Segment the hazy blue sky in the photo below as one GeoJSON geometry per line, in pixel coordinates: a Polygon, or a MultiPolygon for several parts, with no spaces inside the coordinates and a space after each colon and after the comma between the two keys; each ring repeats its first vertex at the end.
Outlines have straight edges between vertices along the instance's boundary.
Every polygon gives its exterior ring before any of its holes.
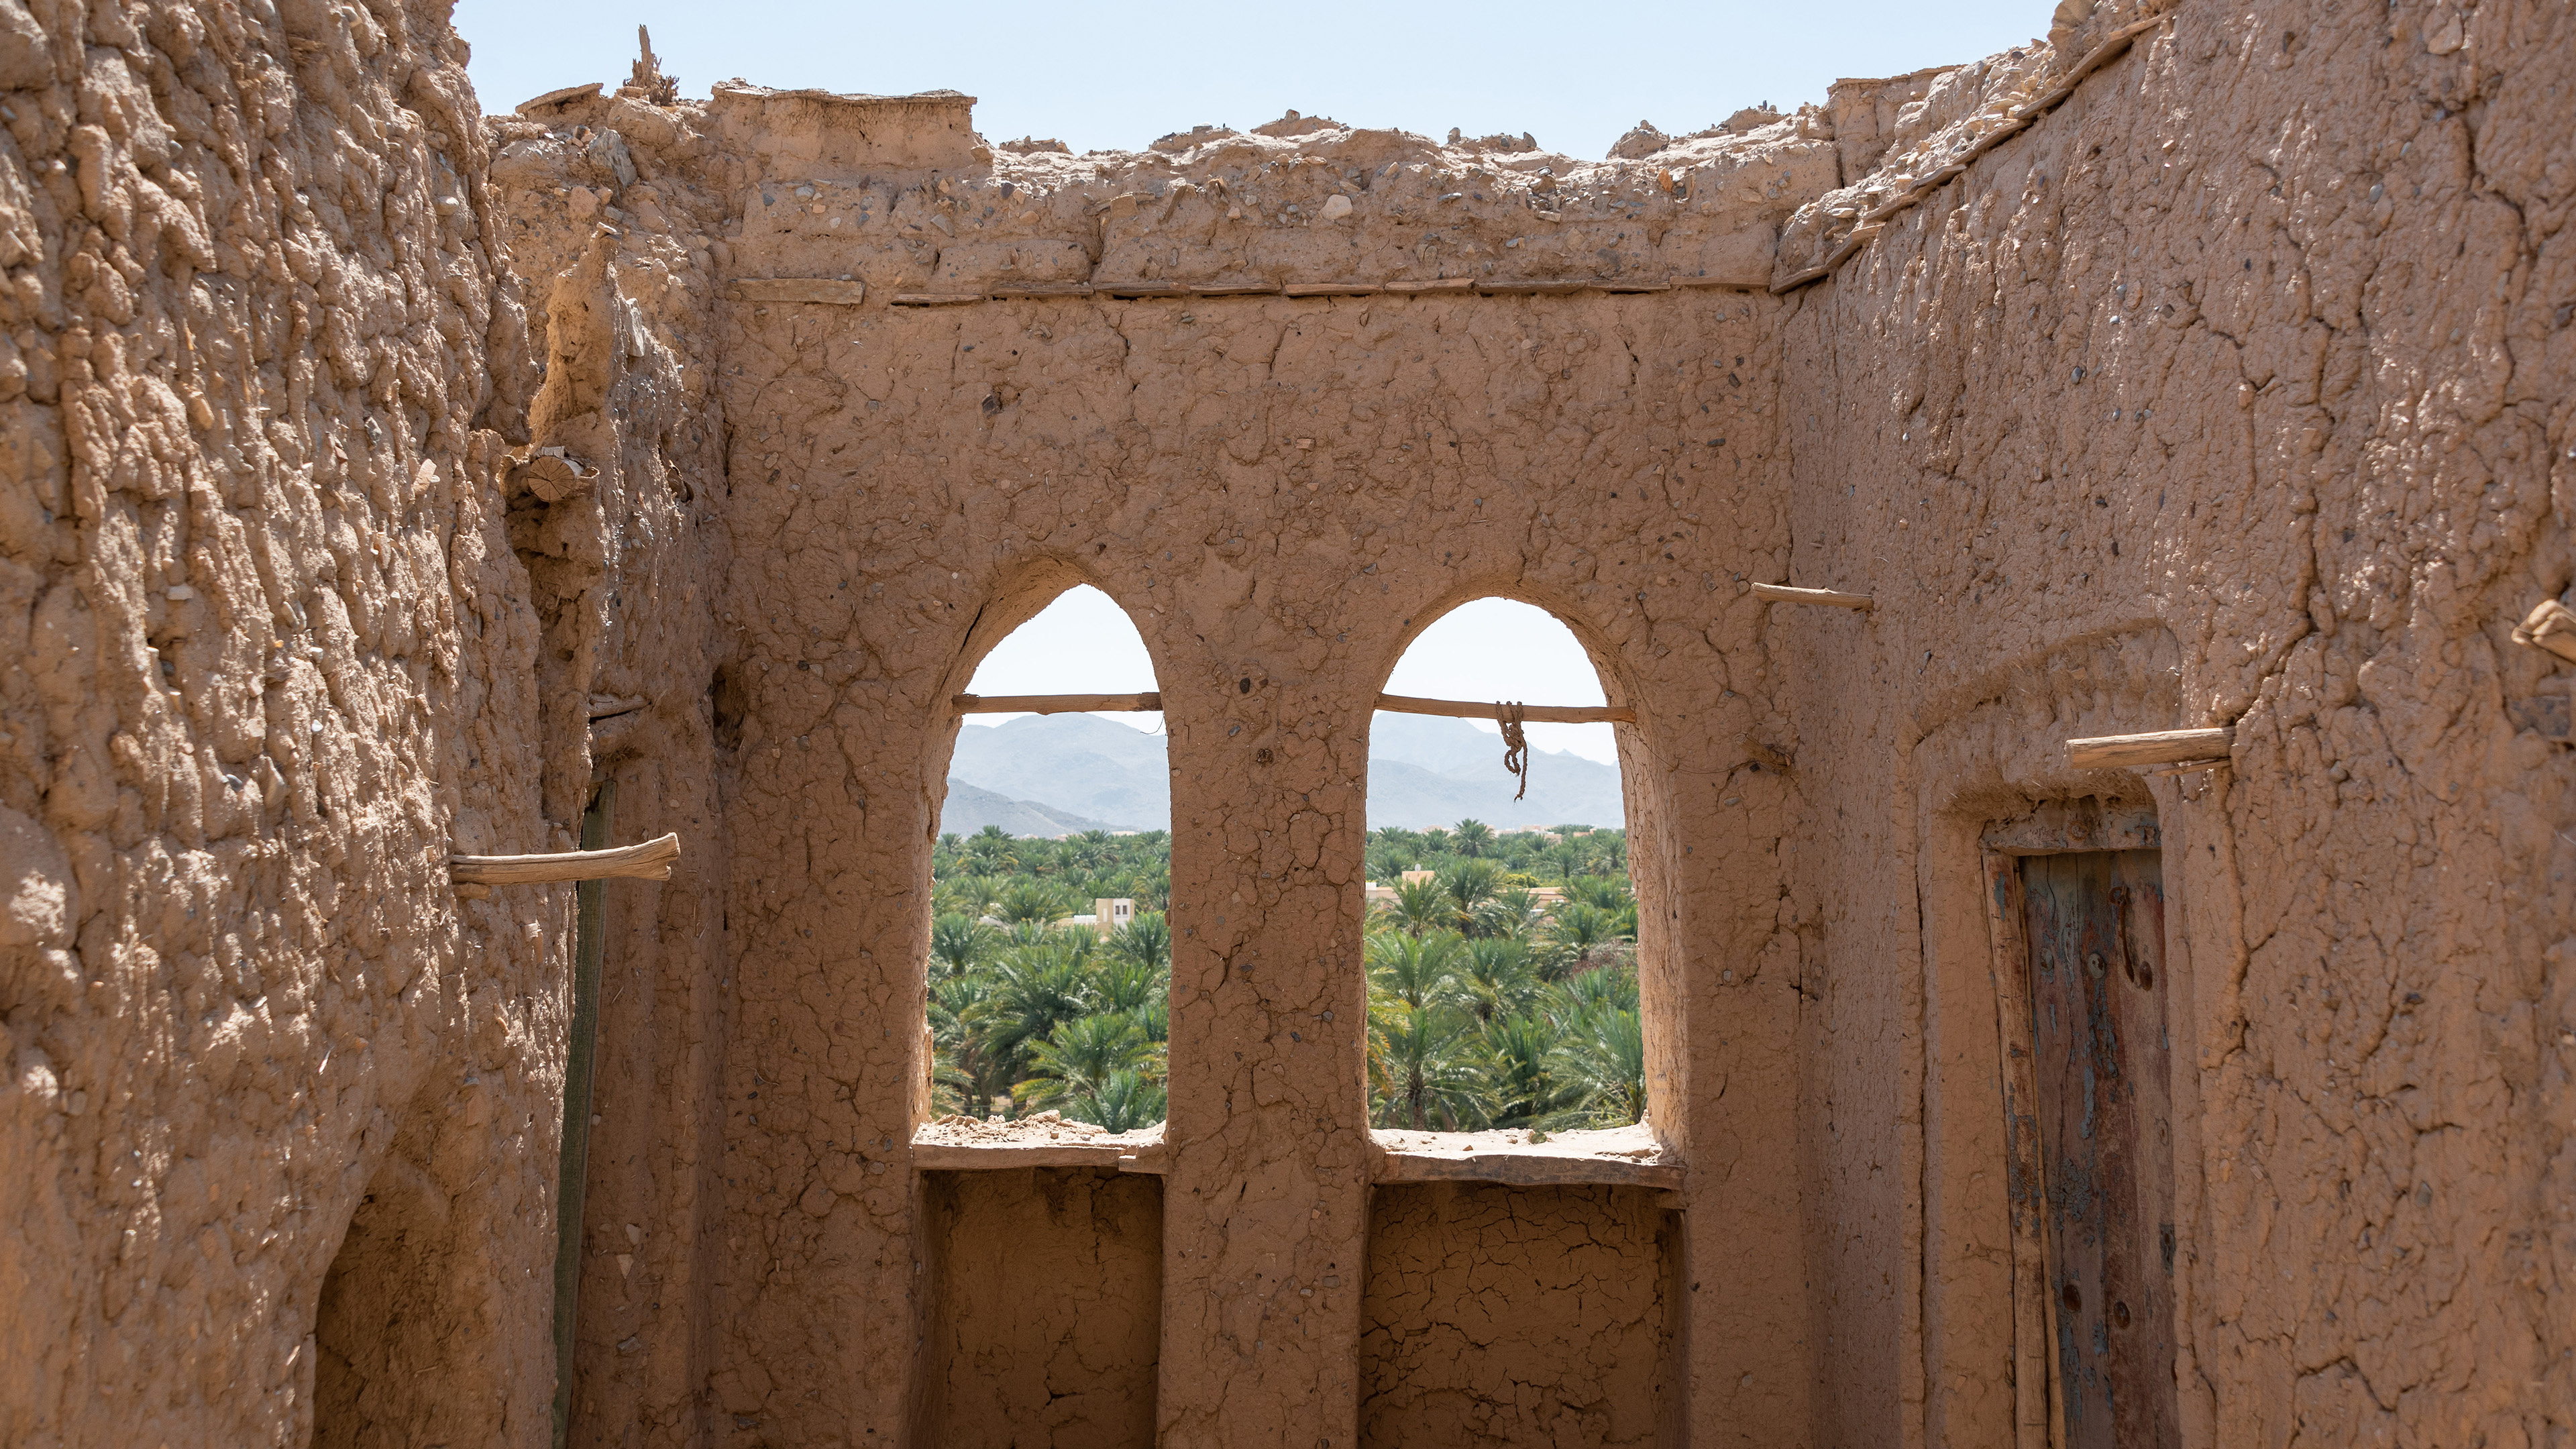
{"type": "MultiPolygon", "coordinates": [[[[1532,605],[1485,598],[1459,607],[1429,626],[1407,651],[1385,686],[1387,692],[1428,697],[1573,705],[1604,703],[1604,695],[1590,660],[1565,624],[1532,605]]],[[[981,663],[968,689],[979,694],[1091,693],[1143,692],[1157,688],[1152,666],[1137,630],[1117,604],[1096,588],[1081,586],[1067,592],[996,646],[981,663]]],[[[1607,763],[1617,763],[1612,725],[1527,725],[1533,747],[1574,752],[1607,763]]],[[[1105,714],[1109,717],[1148,730],[1158,728],[1158,715],[1105,714]]],[[[999,723],[1015,715],[968,716],[968,723],[999,723]]],[[[1488,731],[1499,733],[1491,723],[1475,722],[1488,731]]]]}
{"type": "Polygon", "coordinates": [[[1832,78],[1887,75],[1991,54],[2046,32],[2049,0],[1966,0],[1945,4],[1850,0],[1826,12],[1807,5],[1708,3],[1418,5],[1315,0],[1303,4],[1170,6],[985,3],[963,11],[940,6],[861,6],[797,0],[726,4],[560,0],[459,0],[454,22],[475,50],[471,71],[486,111],[499,112],[560,85],[624,80],[642,22],[687,96],[737,74],[762,85],[888,94],[950,87],[978,97],[977,128],[995,141],[1035,133],[1083,149],[1135,147],[1201,122],[1253,127],[1294,108],[1356,125],[1402,128],[1429,135],[1529,132],[1551,150],[1595,158],[1641,117],[1670,132],[1703,128],[1748,103],[1821,101],[1832,78]]]}

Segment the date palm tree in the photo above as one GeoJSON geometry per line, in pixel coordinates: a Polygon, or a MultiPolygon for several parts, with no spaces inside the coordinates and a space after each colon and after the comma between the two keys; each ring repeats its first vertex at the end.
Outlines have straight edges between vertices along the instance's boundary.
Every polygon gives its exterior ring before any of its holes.
{"type": "Polygon", "coordinates": [[[1372,997],[1397,1001],[1416,1008],[1446,1001],[1456,990],[1454,971],[1463,954],[1464,940],[1448,931],[1416,936],[1398,932],[1382,933],[1369,939],[1365,949],[1372,997]]]}
{"type": "Polygon", "coordinates": [[[1588,972],[1622,953],[1617,919],[1589,904],[1568,903],[1551,914],[1542,927],[1539,938],[1544,974],[1557,981],[1588,972]]]}
{"type": "Polygon", "coordinates": [[[1471,819],[1464,819],[1458,822],[1451,836],[1451,845],[1457,854],[1471,858],[1486,856],[1494,847],[1495,835],[1491,827],[1482,821],[1471,819]]]}
{"type": "Polygon", "coordinates": [[[978,1048],[989,1058],[1014,1070],[1022,1065],[1034,1044],[1048,1039],[1058,1025],[1091,1014],[1093,985],[1089,962],[1091,938],[1085,933],[1055,933],[1049,939],[1013,948],[990,973],[990,990],[964,1017],[976,1035],[978,1048]]]}
{"type": "Polygon", "coordinates": [[[1577,1110],[1597,1126],[1631,1125],[1643,1120],[1648,1104],[1640,1013],[1633,1009],[1612,1009],[1582,1015],[1573,1020],[1552,1057],[1554,1072],[1581,1096],[1577,1110]]]}
{"type": "Polygon", "coordinates": [[[1001,876],[961,873],[952,878],[942,878],[934,890],[934,907],[939,914],[961,914],[975,920],[989,915],[993,905],[1008,881],[1001,876]]]}
{"type": "Polygon", "coordinates": [[[1452,976],[1454,997],[1483,1026],[1524,1011],[1541,993],[1526,941],[1510,937],[1491,937],[1468,941],[1452,976]]]}
{"type": "Polygon", "coordinates": [[[1387,909],[1392,920],[1406,933],[1417,936],[1429,931],[1444,929],[1455,922],[1455,907],[1436,879],[1402,882],[1395,886],[1396,898],[1387,909]]]}
{"type": "Polygon", "coordinates": [[[1474,910],[1495,895],[1499,888],[1500,870],[1490,861],[1467,859],[1440,873],[1435,879],[1451,902],[1454,924],[1463,929],[1472,928],[1474,910]]]}
{"type": "Polygon", "coordinates": [[[1006,873],[1020,863],[1021,843],[996,825],[987,825],[964,843],[965,854],[979,873],[990,874],[1006,873]]]}
{"type": "Polygon", "coordinates": [[[1076,1115],[1082,1120],[1092,1121],[1112,1132],[1126,1132],[1163,1120],[1167,1107],[1167,1088],[1136,1069],[1114,1070],[1076,1115]]]}
{"type": "Polygon", "coordinates": [[[953,978],[971,973],[998,953],[1002,935],[973,916],[960,912],[941,915],[935,918],[932,926],[930,952],[936,975],[953,978]]]}
{"type": "MultiPolygon", "coordinates": [[[[1028,1053],[1031,1075],[1014,1088],[1014,1094],[1024,1105],[1035,1108],[1067,1106],[1069,1099],[1097,1099],[1115,1072],[1136,1070],[1150,1056],[1150,1048],[1137,1024],[1124,1014],[1100,1013],[1058,1023],[1045,1040],[1034,1043],[1028,1053]]],[[[1082,1102],[1075,1101],[1069,1114],[1082,1118],[1082,1102]]]]}
{"type": "Polygon", "coordinates": [[[1113,933],[1106,945],[1107,953],[1119,959],[1135,961],[1157,972],[1168,972],[1170,965],[1170,934],[1167,915],[1159,912],[1140,912],[1128,925],[1113,933]]]}
{"type": "Polygon", "coordinates": [[[1412,856],[1403,850],[1386,846],[1381,846],[1370,850],[1367,860],[1367,875],[1370,880],[1393,887],[1399,882],[1403,872],[1411,868],[1412,856]]]}
{"type": "Polygon", "coordinates": [[[1001,920],[1014,925],[1035,924],[1051,924],[1074,914],[1074,904],[1069,894],[1060,885],[1044,880],[1013,881],[1003,889],[995,903],[995,911],[1001,920]]]}
{"type": "Polygon", "coordinates": [[[1544,909],[1526,887],[1513,887],[1500,890],[1472,912],[1474,931],[1477,936],[1522,938],[1532,934],[1545,918],[1544,909]]]}
{"type": "Polygon", "coordinates": [[[1559,1083],[1555,1056],[1561,1039],[1557,1027],[1545,1016],[1536,1012],[1497,1019],[1484,1029],[1489,1092],[1493,1100],[1489,1125],[1498,1128],[1545,1126],[1559,1121],[1582,1101],[1582,1090],[1559,1083]]]}
{"type": "Polygon", "coordinates": [[[1368,1068],[1377,1099],[1376,1119],[1380,1125],[1409,1126],[1415,1130],[1455,1130],[1482,1124],[1487,1094],[1471,1017],[1444,1004],[1414,1005],[1398,999],[1385,999],[1371,1009],[1368,1068]]]}

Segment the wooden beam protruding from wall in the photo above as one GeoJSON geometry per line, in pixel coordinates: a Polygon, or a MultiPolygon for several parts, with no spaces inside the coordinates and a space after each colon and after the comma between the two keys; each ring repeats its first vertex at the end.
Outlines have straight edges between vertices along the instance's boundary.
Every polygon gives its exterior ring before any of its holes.
{"type": "Polygon", "coordinates": [[[457,885],[497,885],[562,883],[613,878],[667,880],[681,853],[679,837],[674,833],[635,845],[601,850],[506,856],[451,855],[451,876],[457,885]]]}
{"type": "Polygon", "coordinates": [[[2576,662],[2576,613],[2554,598],[2545,598],[2536,605],[2512,631],[2511,637],[2518,644],[2540,649],[2569,662],[2576,662]]]}
{"type": "Polygon", "coordinates": [[[1812,604],[1871,611],[1875,608],[1874,596],[1759,582],[1750,585],[1755,597],[1768,601],[1812,604]]]}
{"type": "Polygon", "coordinates": [[[2168,731],[2066,740],[2069,764],[2078,769],[2131,767],[2213,761],[2226,757],[2233,748],[2234,725],[2215,728],[2168,731]]]}

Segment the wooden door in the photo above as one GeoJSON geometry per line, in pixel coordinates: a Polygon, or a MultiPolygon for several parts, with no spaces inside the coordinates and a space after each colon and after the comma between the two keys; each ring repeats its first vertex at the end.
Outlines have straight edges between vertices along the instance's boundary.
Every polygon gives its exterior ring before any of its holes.
{"type": "Polygon", "coordinates": [[[2173,1311],[2174,1252],[2168,1037],[2162,948],[2164,908],[2158,851],[2132,850],[2029,856],[2021,864],[2026,931],[2054,1347],[2052,1393],[2066,1449],[2173,1449],[2179,1445],[2173,1311]]]}

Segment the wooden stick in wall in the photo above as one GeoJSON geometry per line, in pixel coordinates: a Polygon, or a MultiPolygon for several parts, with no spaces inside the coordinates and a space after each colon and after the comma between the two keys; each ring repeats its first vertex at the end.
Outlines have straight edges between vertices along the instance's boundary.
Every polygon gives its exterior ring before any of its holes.
{"type": "MultiPolygon", "coordinates": [[[[1130,694],[1083,694],[1024,696],[985,696],[962,694],[953,697],[951,705],[961,713],[1009,712],[1046,714],[1066,712],[1153,712],[1163,709],[1159,691],[1130,694]]],[[[1380,694],[1376,707],[1384,711],[1489,720],[1495,716],[1495,705],[1489,702],[1455,701],[1380,694]]],[[[1524,721],[1558,723],[1636,723],[1635,710],[1622,706],[1529,706],[1523,708],[1524,721]]]]}
{"type": "Polygon", "coordinates": [[[1021,696],[986,696],[960,694],[953,697],[952,706],[962,713],[1005,712],[1047,714],[1063,712],[1111,711],[1116,712],[1155,712],[1162,708],[1158,691],[1127,694],[1084,694],[1021,696]]]}
{"type": "Polygon", "coordinates": [[[1856,609],[1866,611],[1875,609],[1873,596],[1758,582],[1750,586],[1755,597],[1768,601],[1802,603],[1856,609]]]}
{"type": "Polygon", "coordinates": [[[2234,726],[2214,728],[2170,731],[2066,740],[2070,766],[2077,769],[2118,768],[2206,761],[2227,755],[2232,749],[2234,726]]]}
{"type": "MultiPolygon", "coordinates": [[[[1487,720],[1495,719],[1496,706],[1489,702],[1455,701],[1381,694],[1376,707],[1383,711],[1487,720]]],[[[1520,716],[1524,722],[1575,723],[1636,723],[1634,708],[1619,706],[1554,706],[1528,705],[1521,707],[1520,716]]]]}
{"type": "Polygon", "coordinates": [[[605,850],[502,856],[451,855],[451,879],[458,885],[490,885],[560,883],[612,878],[666,880],[681,853],[679,839],[675,833],[635,845],[605,850]]]}
{"type": "Polygon", "coordinates": [[[2537,604],[2513,630],[2511,638],[2518,644],[2541,649],[2569,662],[2576,662],[2576,613],[2554,598],[2545,598],[2537,604]]]}

